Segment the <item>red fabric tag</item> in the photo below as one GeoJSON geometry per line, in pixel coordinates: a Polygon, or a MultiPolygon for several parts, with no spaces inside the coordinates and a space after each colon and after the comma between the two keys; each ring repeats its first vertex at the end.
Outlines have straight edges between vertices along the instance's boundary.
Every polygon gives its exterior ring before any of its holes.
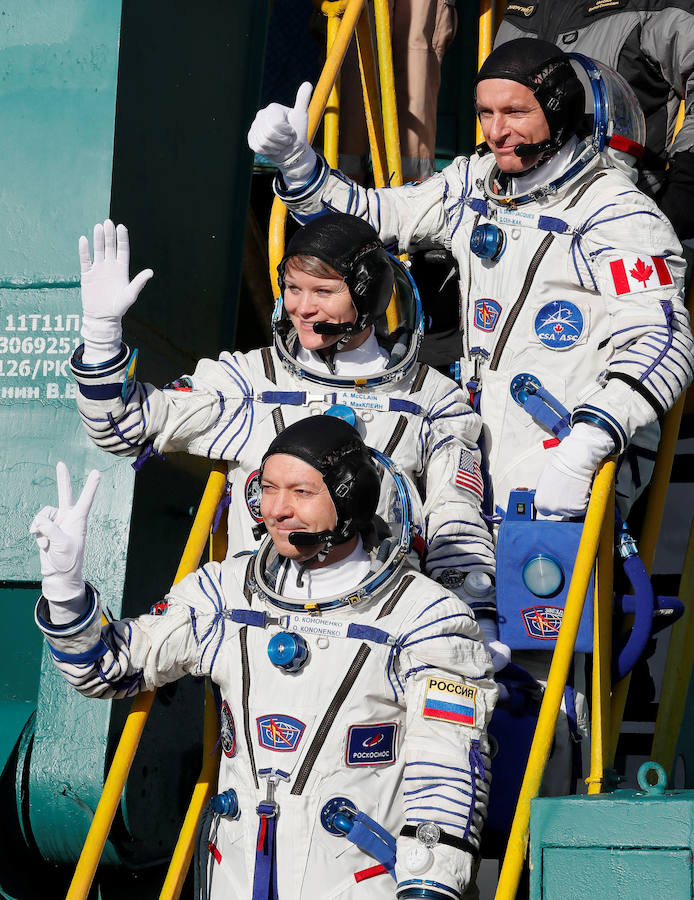
{"type": "Polygon", "coordinates": [[[354,873],[355,880],[357,883],[387,872],[386,868],[381,864],[376,865],[354,873]]]}
{"type": "Polygon", "coordinates": [[[553,447],[558,446],[560,442],[559,438],[555,438],[547,439],[543,441],[543,446],[545,449],[549,449],[553,447]]]}
{"type": "Polygon", "coordinates": [[[257,851],[259,852],[263,849],[267,828],[267,816],[261,816],[261,823],[258,840],[257,851]]]}
{"type": "Polygon", "coordinates": [[[219,864],[221,864],[222,856],[220,852],[214,844],[210,840],[208,843],[208,850],[214,857],[215,861],[219,864]]]}

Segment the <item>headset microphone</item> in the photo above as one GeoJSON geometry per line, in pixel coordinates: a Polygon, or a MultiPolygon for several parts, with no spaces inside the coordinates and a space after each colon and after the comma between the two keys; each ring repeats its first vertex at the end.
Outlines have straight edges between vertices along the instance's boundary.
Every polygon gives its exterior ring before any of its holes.
{"type": "Polygon", "coordinates": [[[514,147],[514,153],[521,158],[529,157],[545,153],[553,149],[552,141],[548,139],[537,143],[521,144],[514,147]]]}
{"type": "Polygon", "coordinates": [[[342,323],[322,322],[313,323],[313,330],[315,334],[332,335],[338,335],[347,333],[353,330],[354,326],[354,323],[346,322],[342,323]]]}

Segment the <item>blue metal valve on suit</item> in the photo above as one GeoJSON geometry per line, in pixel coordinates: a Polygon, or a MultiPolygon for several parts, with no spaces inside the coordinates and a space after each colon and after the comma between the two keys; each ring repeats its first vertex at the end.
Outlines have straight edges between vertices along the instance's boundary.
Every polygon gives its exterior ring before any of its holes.
{"type": "Polygon", "coordinates": [[[329,415],[338,418],[342,419],[352,426],[356,428],[356,413],[352,408],[344,404],[335,404],[326,411],[325,415],[329,415]]]}
{"type": "Polygon", "coordinates": [[[335,797],[328,801],[323,807],[321,811],[321,823],[325,829],[335,836],[343,836],[349,833],[354,825],[354,818],[357,813],[357,808],[349,799],[342,797],[335,797]]]}
{"type": "Polygon", "coordinates": [[[308,647],[303,637],[299,634],[287,632],[279,632],[270,639],[267,649],[268,656],[272,664],[288,672],[295,672],[303,665],[308,656],[308,647]]]}
{"type": "Polygon", "coordinates": [[[493,260],[499,259],[503,253],[505,248],[505,243],[504,234],[498,226],[492,223],[485,223],[475,227],[472,232],[470,240],[470,249],[477,257],[493,260]]]}
{"type": "Polygon", "coordinates": [[[238,799],[236,792],[232,789],[228,789],[223,792],[212,797],[210,801],[210,806],[214,813],[233,819],[238,818],[240,814],[238,799]]]}

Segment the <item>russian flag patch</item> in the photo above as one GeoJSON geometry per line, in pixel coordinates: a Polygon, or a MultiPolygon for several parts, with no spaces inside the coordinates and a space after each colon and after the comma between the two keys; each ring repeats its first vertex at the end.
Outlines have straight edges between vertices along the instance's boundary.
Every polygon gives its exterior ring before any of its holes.
{"type": "Polygon", "coordinates": [[[475,701],[477,688],[464,682],[434,677],[428,677],[426,686],[424,702],[422,712],[423,717],[457,724],[473,726],[476,724],[476,710],[475,701]]]}
{"type": "Polygon", "coordinates": [[[673,279],[667,263],[663,257],[640,256],[632,254],[610,262],[610,268],[616,294],[620,295],[639,292],[673,284],[673,279]]]}

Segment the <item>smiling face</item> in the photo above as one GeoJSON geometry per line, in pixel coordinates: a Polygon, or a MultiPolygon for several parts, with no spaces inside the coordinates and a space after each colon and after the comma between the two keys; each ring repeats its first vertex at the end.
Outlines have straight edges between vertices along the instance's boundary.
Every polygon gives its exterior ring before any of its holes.
{"type": "Polygon", "coordinates": [[[305,461],[287,454],[274,454],[265,461],[261,482],[262,492],[260,509],[270,536],[280,555],[302,562],[315,555],[320,546],[296,547],[288,541],[289,534],[296,531],[319,532],[335,528],[337,521],[337,513],[329,492],[320,473],[305,461]]]}
{"type": "MultiPolygon", "coordinates": [[[[316,264],[313,272],[306,271],[294,263],[291,257],[286,264],[284,279],[283,303],[302,346],[306,350],[320,352],[336,344],[342,338],[341,334],[333,335],[317,334],[312,327],[316,322],[329,322],[335,324],[356,322],[357,314],[350,292],[342,276],[325,264],[314,258],[316,264]]],[[[369,327],[351,337],[341,350],[355,349],[367,339],[370,333],[369,327]]]]}
{"type": "Polygon", "coordinates": [[[520,144],[535,144],[550,138],[549,127],[542,108],[529,88],[517,82],[506,79],[484,79],[476,86],[476,105],[482,131],[485,139],[493,153],[500,170],[508,174],[519,174],[535,165],[540,160],[540,155],[520,158],[513,149],[520,144]]]}

